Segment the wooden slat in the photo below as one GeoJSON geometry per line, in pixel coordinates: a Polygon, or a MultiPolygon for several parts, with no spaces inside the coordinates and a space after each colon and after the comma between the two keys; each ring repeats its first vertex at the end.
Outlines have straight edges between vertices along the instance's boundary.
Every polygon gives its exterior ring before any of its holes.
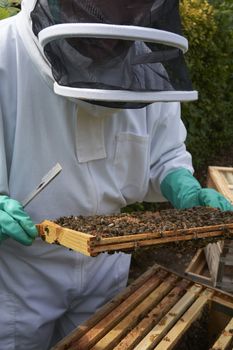
{"type": "Polygon", "coordinates": [[[77,235],[80,239],[84,239],[85,241],[88,239],[90,241],[96,240],[96,237],[90,234],[78,231],[63,227],[54,223],[54,222],[47,220],[46,220],[41,223],[35,226],[39,227],[38,228],[41,235],[46,235],[46,233],[49,237],[51,233],[52,237],[53,235],[57,236],[59,236],[62,234],[66,233],[66,232],[71,234],[73,233],[77,235]],[[49,232],[48,233],[45,231],[49,230],[49,232]]]}
{"type": "Polygon", "coordinates": [[[182,297],[186,290],[190,282],[185,280],[182,280],[175,286],[167,296],[162,299],[160,303],[151,310],[148,315],[141,320],[127,335],[127,336],[122,339],[118,345],[114,347],[114,350],[132,350],[143,338],[160,320],[178,301],[182,297]]]}
{"type": "MultiPolygon", "coordinates": [[[[225,230],[233,230],[233,223],[228,224],[210,225],[208,226],[196,227],[185,229],[176,229],[167,231],[142,233],[138,234],[139,233],[128,235],[111,237],[107,238],[99,238],[94,244],[95,246],[111,244],[121,242],[127,242],[153,239],[156,238],[162,238],[160,239],[179,236],[185,236],[190,234],[194,236],[197,235],[197,238],[204,233],[215,232],[219,231],[217,235],[222,235],[225,230]]],[[[209,235],[205,236],[206,237],[209,235]]]]}
{"type": "Polygon", "coordinates": [[[208,169],[221,171],[226,172],[233,172],[233,167],[216,166],[209,166],[208,169]]]}
{"type": "Polygon", "coordinates": [[[49,221],[45,221],[37,226],[41,236],[47,243],[54,244],[58,244],[70,249],[77,251],[85,255],[90,256],[89,250],[89,246],[92,244],[90,240],[93,240],[93,236],[76,231],[69,229],[65,229],[58,225],[49,221]]]}
{"type": "Polygon", "coordinates": [[[231,319],[219,337],[211,348],[211,350],[225,350],[229,349],[229,346],[232,345],[233,337],[233,319],[231,319]]]}
{"type": "MultiPolygon", "coordinates": [[[[131,350],[173,349],[188,329],[201,313],[204,305],[209,299],[211,310],[226,314],[228,319],[233,316],[233,298],[231,294],[215,289],[193,284],[193,282],[183,278],[163,268],[157,266],[152,270],[148,270],[145,279],[143,275],[123,292],[120,297],[115,298],[95,314],[91,318],[56,345],[53,350],[131,350]],[[148,291],[148,287],[151,282],[151,278],[156,275],[160,274],[166,272],[164,276],[160,275],[160,282],[156,287],[150,285],[150,291],[148,291]],[[146,291],[143,287],[147,284],[146,291]],[[168,287],[174,283],[174,286],[168,287]],[[193,286],[187,288],[188,285],[193,286]]],[[[232,325],[222,331],[221,324],[218,330],[223,333],[218,339],[223,345],[222,336],[233,328],[232,325]]]]}
{"type": "Polygon", "coordinates": [[[219,242],[215,242],[217,243],[208,244],[205,249],[205,254],[207,261],[211,258],[211,259],[218,260],[219,260],[220,255],[222,252],[222,250],[219,244],[219,242]]]}
{"type": "Polygon", "coordinates": [[[198,249],[197,251],[191,260],[190,264],[187,267],[185,271],[185,273],[189,273],[191,272],[197,274],[201,274],[205,265],[206,265],[206,262],[205,257],[203,260],[204,253],[203,249],[198,249]]]}
{"type": "Polygon", "coordinates": [[[215,285],[217,277],[219,266],[221,252],[219,242],[217,243],[208,244],[205,248],[205,254],[208,267],[211,276],[213,281],[214,286],[215,285]]]}
{"type": "Polygon", "coordinates": [[[67,228],[64,228],[49,221],[45,221],[44,223],[37,225],[40,229],[40,233],[42,236],[48,227],[50,233],[46,235],[51,238],[52,242],[60,236],[65,234],[70,235],[74,234],[74,236],[86,242],[87,241],[96,246],[103,245],[111,244],[121,242],[129,242],[136,239],[137,241],[142,240],[146,240],[156,238],[164,238],[172,236],[179,236],[183,235],[185,236],[190,234],[194,235],[198,235],[207,232],[215,232],[220,231],[219,234],[220,236],[224,230],[233,230],[233,223],[227,224],[214,225],[199,227],[195,227],[187,229],[173,229],[175,230],[147,233],[135,234],[120,236],[116,236],[105,238],[97,237],[90,234],[72,230],[67,228]]]}
{"type": "Polygon", "coordinates": [[[187,241],[187,240],[209,238],[218,237],[223,239],[226,231],[233,236],[233,224],[216,225],[184,229],[180,229],[161,232],[148,233],[134,234],[122,236],[117,236],[105,238],[96,237],[96,236],[62,227],[49,221],[45,221],[37,226],[40,233],[41,237],[45,239],[47,243],[55,243],[80,252],[89,256],[94,256],[102,252],[109,251],[130,249],[134,249],[138,247],[160,244],[166,244],[170,242],[187,241]]]}
{"type": "Polygon", "coordinates": [[[213,167],[209,166],[208,169],[209,176],[211,179],[212,184],[214,184],[214,186],[211,186],[211,184],[209,181],[208,186],[209,187],[213,187],[218,191],[221,193],[228,199],[232,202],[233,200],[233,194],[229,188],[228,185],[229,185],[225,174],[233,171],[232,168],[220,167],[213,167]]]}
{"type": "Polygon", "coordinates": [[[177,281],[178,277],[171,274],[168,278],[155,289],[139,304],[129,313],[114,327],[100,340],[90,349],[93,350],[112,350],[127,333],[131,329],[137,324],[138,320],[145,316],[149,311],[153,307],[169,292],[177,281]]]}
{"type": "Polygon", "coordinates": [[[203,287],[199,285],[193,285],[185,294],[176,304],[169,312],[169,313],[163,317],[160,321],[133,350],[150,350],[154,348],[162,339],[165,334],[170,330],[177,321],[190,306],[197,298],[203,287]]]}
{"type": "MultiPolygon", "coordinates": [[[[118,306],[126,299],[143,285],[154,275],[158,274],[161,270],[159,265],[155,265],[148,269],[144,274],[140,276],[134,281],[126,288],[113,299],[106,304],[95,314],[88,320],[84,323],[77,328],[79,329],[74,329],[71,333],[58,343],[50,350],[65,350],[69,349],[72,344],[83,336],[92,328],[118,306]]],[[[167,276],[165,274],[164,278],[167,276]]]]}
{"type": "Polygon", "coordinates": [[[173,327],[166,335],[166,337],[162,339],[160,343],[153,349],[156,350],[169,350],[173,348],[177,344],[178,340],[182,337],[184,333],[191,325],[200,315],[203,310],[204,306],[208,303],[212,296],[214,292],[210,290],[204,290],[200,296],[198,298],[192,305],[178,321],[173,327]]]}
{"type": "Polygon", "coordinates": [[[198,249],[187,268],[186,267],[185,274],[187,275],[195,282],[199,283],[203,283],[208,285],[212,285],[212,281],[211,277],[203,275],[204,269],[207,264],[205,256],[204,249],[202,248],[203,249],[198,249]]]}
{"type": "Polygon", "coordinates": [[[228,182],[228,187],[231,188],[233,188],[230,186],[233,186],[233,173],[229,171],[228,171],[223,175],[225,175],[228,182]]]}
{"type": "Polygon", "coordinates": [[[217,294],[217,291],[213,297],[212,296],[212,301],[216,303],[225,307],[226,308],[233,310],[233,300],[232,295],[227,293],[223,291],[220,292],[222,293],[218,292],[217,294]]]}
{"type": "Polygon", "coordinates": [[[208,286],[212,286],[213,284],[211,277],[203,276],[205,275],[200,275],[190,272],[186,274],[188,275],[190,279],[191,278],[193,282],[200,283],[208,286]]]}
{"type": "Polygon", "coordinates": [[[164,279],[166,275],[165,271],[160,271],[155,275],[153,276],[147,281],[138,289],[133,293],[119,305],[102,320],[99,322],[83,336],[77,341],[75,340],[69,348],[69,350],[77,350],[75,349],[83,350],[87,350],[89,349],[117,324],[132,310],[154,290],[164,279]]]}
{"type": "Polygon", "coordinates": [[[160,238],[141,241],[137,241],[135,237],[133,242],[121,243],[116,244],[111,244],[99,246],[94,246],[90,247],[90,254],[96,254],[102,252],[108,251],[123,250],[132,249],[136,249],[140,247],[154,245],[164,244],[181,241],[186,241],[194,239],[209,238],[219,237],[219,240],[224,233],[220,231],[214,231],[212,232],[196,233],[183,236],[175,236],[167,238],[166,237],[159,239],[160,238]]]}
{"type": "Polygon", "coordinates": [[[217,282],[216,285],[216,287],[221,289],[224,290],[225,290],[232,293],[233,291],[233,285],[232,280],[231,280],[226,277],[225,276],[221,282],[217,282]]]}

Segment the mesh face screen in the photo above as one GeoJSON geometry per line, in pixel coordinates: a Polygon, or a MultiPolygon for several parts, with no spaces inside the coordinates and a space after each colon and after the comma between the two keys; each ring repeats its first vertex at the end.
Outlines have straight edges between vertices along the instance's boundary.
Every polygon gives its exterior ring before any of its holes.
{"type": "MultiPolygon", "coordinates": [[[[192,89],[182,51],[170,46],[144,42],[115,39],[83,38],[74,37],[63,39],[55,40],[46,45],[44,51],[46,56],[51,63],[53,76],[60,85],[73,87],[146,92],[159,91],[191,91],[192,89]]],[[[179,1],[175,0],[55,0],[38,0],[34,9],[31,14],[33,26],[33,31],[36,36],[43,28],[63,23],[98,23],[141,26],[163,30],[182,35],[179,13],[179,1]]],[[[145,107],[144,103],[94,102],[98,104],[111,107],[132,108],[145,107]]]]}

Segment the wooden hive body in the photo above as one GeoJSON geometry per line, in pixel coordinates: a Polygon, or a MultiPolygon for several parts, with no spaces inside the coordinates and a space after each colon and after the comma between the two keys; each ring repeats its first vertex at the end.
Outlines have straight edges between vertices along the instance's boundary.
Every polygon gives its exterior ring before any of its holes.
{"type": "MultiPolygon", "coordinates": [[[[225,241],[208,244],[205,249],[205,253],[206,259],[209,269],[211,275],[213,287],[214,286],[233,293],[233,241],[225,239],[225,241]]],[[[224,167],[210,166],[208,169],[208,177],[207,186],[215,189],[225,196],[233,205],[233,167],[224,167]]]]}
{"type": "Polygon", "coordinates": [[[55,346],[52,350],[147,350],[154,349],[158,350],[175,349],[200,349],[225,350],[232,349],[233,343],[233,296],[202,284],[197,284],[160,266],[155,265],[130,285],[120,294],[103,307],[85,323],[77,328],[55,346]],[[194,344],[190,348],[190,342],[194,344]]]}
{"type": "Polygon", "coordinates": [[[209,166],[208,169],[207,185],[209,188],[213,188],[224,195],[232,204],[233,202],[233,168],[231,167],[225,167],[209,166]]]}

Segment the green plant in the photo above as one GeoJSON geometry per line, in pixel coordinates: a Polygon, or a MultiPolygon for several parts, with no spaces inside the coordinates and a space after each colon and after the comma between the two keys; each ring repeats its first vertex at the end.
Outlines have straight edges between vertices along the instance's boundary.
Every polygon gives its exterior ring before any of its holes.
{"type": "Polygon", "coordinates": [[[21,1],[19,0],[0,0],[0,20],[14,15],[18,13],[20,9],[20,5],[21,1]]]}
{"type": "Polygon", "coordinates": [[[183,104],[182,109],[183,119],[188,130],[187,147],[193,155],[194,166],[198,168],[212,156],[221,150],[232,144],[233,136],[233,107],[232,103],[233,99],[233,70],[232,63],[233,45],[232,12],[233,6],[230,1],[211,1],[211,5],[207,0],[183,0],[180,7],[184,33],[189,41],[189,50],[186,56],[187,63],[189,68],[194,87],[199,93],[199,100],[196,102],[183,104]]]}
{"type": "MultiPolygon", "coordinates": [[[[194,88],[199,92],[199,100],[195,102],[182,103],[182,117],[188,131],[188,135],[186,144],[193,157],[194,168],[198,171],[202,169],[204,164],[213,165],[215,164],[210,164],[210,160],[223,151],[232,145],[233,139],[233,66],[232,62],[233,52],[233,5],[232,0],[208,0],[182,0],[180,3],[180,11],[182,20],[184,36],[189,40],[189,50],[185,56],[194,88]]],[[[147,203],[132,206],[132,210],[152,210],[157,209],[157,204],[147,203]]],[[[128,212],[131,207],[127,208],[128,212]]]]}

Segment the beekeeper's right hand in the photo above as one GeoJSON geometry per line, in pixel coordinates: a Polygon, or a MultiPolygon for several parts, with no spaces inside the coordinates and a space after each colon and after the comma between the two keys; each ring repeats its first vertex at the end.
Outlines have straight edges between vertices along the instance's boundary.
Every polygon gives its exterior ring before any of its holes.
{"type": "Polygon", "coordinates": [[[38,234],[37,228],[36,227],[24,210],[22,206],[19,202],[4,195],[0,195],[0,242],[8,238],[11,238],[15,240],[24,245],[31,245],[34,240],[38,234]]]}

